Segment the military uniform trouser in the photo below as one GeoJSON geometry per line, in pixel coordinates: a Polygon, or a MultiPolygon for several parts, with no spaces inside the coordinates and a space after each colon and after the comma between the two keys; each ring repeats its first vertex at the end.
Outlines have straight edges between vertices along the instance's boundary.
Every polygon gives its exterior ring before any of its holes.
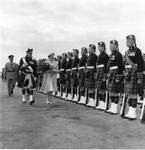
{"type": "Polygon", "coordinates": [[[11,94],[12,94],[12,90],[14,89],[16,83],[16,79],[7,79],[7,83],[8,93],[11,94]]]}

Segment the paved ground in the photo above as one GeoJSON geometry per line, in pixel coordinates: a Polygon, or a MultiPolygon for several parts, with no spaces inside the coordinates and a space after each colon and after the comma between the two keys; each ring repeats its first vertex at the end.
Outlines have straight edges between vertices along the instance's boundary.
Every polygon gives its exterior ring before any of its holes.
{"type": "Polygon", "coordinates": [[[45,105],[46,96],[35,92],[36,99],[36,103],[32,107],[28,104],[22,104],[19,89],[15,89],[15,93],[12,97],[8,97],[7,94],[6,84],[0,81],[0,132],[0,148],[16,148],[14,149],[23,148],[27,149],[32,148],[32,149],[43,148],[67,148],[65,149],[74,148],[96,148],[100,149],[111,148],[111,149],[116,148],[145,148],[145,125],[140,124],[139,120],[134,121],[130,121],[119,118],[119,115],[111,115],[89,108],[80,105],[62,101],[62,100],[55,98],[54,97],[52,105],[45,105]]]}

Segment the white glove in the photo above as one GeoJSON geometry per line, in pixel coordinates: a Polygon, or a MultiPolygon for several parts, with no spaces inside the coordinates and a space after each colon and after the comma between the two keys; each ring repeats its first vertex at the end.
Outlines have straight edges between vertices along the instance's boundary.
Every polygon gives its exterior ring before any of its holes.
{"type": "Polygon", "coordinates": [[[25,63],[21,65],[23,66],[21,67],[26,67],[28,65],[25,63]]]}
{"type": "Polygon", "coordinates": [[[31,66],[27,67],[29,68],[30,72],[33,72],[33,70],[31,66]]]}

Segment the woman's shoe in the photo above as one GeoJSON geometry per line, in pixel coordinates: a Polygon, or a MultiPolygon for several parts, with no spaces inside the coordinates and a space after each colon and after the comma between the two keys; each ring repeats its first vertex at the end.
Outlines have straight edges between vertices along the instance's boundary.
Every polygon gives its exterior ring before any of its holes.
{"type": "Polygon", "coordinates": [[[52,102],[48,101],[45,102],[48,104],[52,104],[52,102]]]}

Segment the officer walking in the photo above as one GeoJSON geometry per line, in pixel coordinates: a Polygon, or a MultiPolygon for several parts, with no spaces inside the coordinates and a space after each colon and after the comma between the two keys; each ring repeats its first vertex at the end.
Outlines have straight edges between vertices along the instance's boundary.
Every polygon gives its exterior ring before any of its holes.
{"type": "Polygon", "coordinates": [[[18,64],[17,64],[13,62],[14,56],[15,55],[9,55],[8,58],[9,58],[9,62],[7,63],[6,63],[5,67],[4,71],[5,69],[5,74],[7,81],[8,95],[11,96],[13,94],[13,90],[15,86],[18,76],[18,64]]]}
{"type": "Polygon", "coordinates": [[[25,103],[26,101],[25,94],[25,92],[26,90],[29,96],[29,101],[31,106],[35,101],[33,98],[33,89],[37,88],[36,87],[36,83],[37,71],[37,61],[32,57],[33,49],[28,48],[28,50],[26,52],[26,56],[21,58],[20,60],[19,67],[20,74],[19,78],[18,87],[22,88],[22,102],[25,103]]]}

